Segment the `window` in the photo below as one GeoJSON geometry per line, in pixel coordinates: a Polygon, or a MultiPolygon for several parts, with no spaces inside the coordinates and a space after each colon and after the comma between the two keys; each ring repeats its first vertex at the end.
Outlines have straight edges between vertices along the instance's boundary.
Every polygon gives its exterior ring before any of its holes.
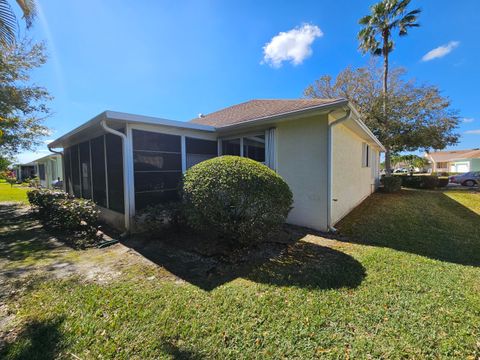
{"type": "Polygon", "coordinates": [[[363,143],[362,146],[362,167],[370,167],[370,148],[368,144],[367,143],[363,143]]]}
{"type": "Polygon", "coordinates": [[[436,167],[442,169],[446,169],[448,167],[448,163],[446,162],[438,162],[436,167]]]}
{"type": "Polygon", "coordinates": [[[136,130],[132,130],[133,140],[134,173],[135,191],[135,204],[136,210],[140,210],[150,205],[166,201],[170,201],[178,199],[178,192],[182,176],[181,137],[177,135],[172,135],[136,130]]]}
{"type": "Polygon", "coordinates": [[[265,133],[250,135],[239,138],[232,139],[222,140],[222,155],[233,155],[247,157],[254,160],[264,163],[266,158],[265,143],[265,133]],[[241,144],[243,145],[243,149],[241,149],[241,144]]]}
{"type": "Polygon", "coordinates": [[[45,170],[45,165],[43,164],[39,164],[38,167],[39,174],[39,178],[40,180],[44,180],[46,179],[45,170]]]}
{"type": "Polygon", "coordinates": [[[91,157],[92,165],[92,173],[93,195],[93,200],[99,205],[103,207],[107,207],[106,179],[105,166],[106,166],[104,136],[102,136],[92,139],[90,143],[91,149],[92,159],[91,157]]]}
{"type": "Polygon", "coordinates": [[[186,143],[186,167],[187,169],[203,161],[216,157],[218,153],[218,146],[217,141],[189,138],[188,137],[185,139],[186,143]]]}

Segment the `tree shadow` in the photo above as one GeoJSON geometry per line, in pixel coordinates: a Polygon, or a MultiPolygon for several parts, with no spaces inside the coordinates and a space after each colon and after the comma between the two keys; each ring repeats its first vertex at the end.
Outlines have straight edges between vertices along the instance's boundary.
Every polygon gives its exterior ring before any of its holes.
{"type": "MultiPolygon", "coordinates": [[[[161,240],[150,240],[139,237],[123,241],[124,245],[132,248],[140,254],[185,281],[207,291],[211,291],[217,287],[238,278],[245,278],[255,282],[281,286],[293,286],[306,288],[327,289],[346,287],[352,288],[358,286],[366,275],[364,267],[351,256],[340,251],[301,239],[306,236],[307,232],[297,230],[289,233],[289,238],[280,242],[271,241],[257,244],[248,248],[232,249],[228,255],[220,254],[207,255],[196,252],[193,248],[189,249],[187,244],[191,241],[191,236],[180,233],[171,236],[175,238],[174,244],[166,239],[161,240]]],[[[197,237],[197,242],[202,240],[197,237]]]]}
{"type": "Polygon", "coordinates": [[[52,236],[43,230],[42,226],[25,205],[10,203],[0,203],[0,217],[1,221],[0,230],[0,257],[12,261],[19,261],[27,258],[38,259],[48,257],[56,257],[49,251],[64,245],[57,238],[52,236]]]}
{"type": "MultiPolygon", "coordinates": [[[[423,256],[438,260],[467,265],[480,266],[480,215],[445,194],[445,191],[409,190],[404,190],[396,194],[389,194],[375,193],[336,225],[339,231],[343,241],[390,248],[423,256]]],[[[467,194],[467,191],[447,191],[447,193],[467,194]]]]}
{"type": "Polygon", "coordinates": [[[6,343],[0,351],[0,358],[24,360],[32,359],[39,360],[55,359],[59,352],[62,335],[60,329],[63,319],[61,318],[55,318],[44,321],[34,321],[27,323],[19,334],[11,341],[6,343]]]}

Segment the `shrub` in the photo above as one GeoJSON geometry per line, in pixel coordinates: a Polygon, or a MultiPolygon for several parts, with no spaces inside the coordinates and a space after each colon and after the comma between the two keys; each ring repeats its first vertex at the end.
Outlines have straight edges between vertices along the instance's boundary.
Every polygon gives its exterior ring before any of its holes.
{"type": "Polygon", "coordinates": [[[101,238],[97,235],[98,229],[98,211],[94,202],[90,200],[82,199],[77,199],[70,195],[62,191],[45,189],[34,189],[27,192],[28,199],[33,208],[37,211],[37,215],[46,227],[63,232],[76,246],[83,247],[93,244],[101,238]]]}
{"type": "Polygon", "coordinates": [[[449,178],[447,177],[439,177],[438,180],[438,187],[446,187],[449,183],[449,178]]]}
{"type": "Polygon", "coordinates": [[[425,175],[427,176],[418,175],[420,176],[410,176],[399,176],[402,182],[402,186],[409,188],[426,189],[433,189],[437,187],[439,183],[437,176],[425,175]]]}
{"type": "Polygon", "coordinates": [[[293,203],[291,190],[282,178],[266,166],[251,159],[232,156],[222,156],[199,163],[188,170],[184,177],[184,183],[183,196],[185,208],[185,215],[188,225],[209,237],[215,237],[246,244],[264,240],[267,235],[278,230],[285,221],[293,203]]]}
{"type": "Polygon", "coordinates": [[[400,177],[396,176],[391,176],[387,177],[382,177],[381,182],[383,184],[384,188],[384,192],[388,193],[392,193],[400,191],[402,183],[400,177]]]}
{"type": "Polygon", "coordinates": [[[178,230],[183,223],[185,222],[183,217],[182,206],[181,202],[171,202],[171,203],[151,205],[137,213],[135,217],[135,225],[138,231],[149,234],[152,237],[165,230],[173,229],[178,230]]]}

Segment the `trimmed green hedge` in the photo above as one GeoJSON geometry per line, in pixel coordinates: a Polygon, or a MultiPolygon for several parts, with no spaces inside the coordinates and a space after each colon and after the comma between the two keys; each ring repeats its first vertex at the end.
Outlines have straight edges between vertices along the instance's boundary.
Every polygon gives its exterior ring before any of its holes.
{"type": "Polygon", "coordinates": [[[384,188],[384,192],[388,193],[392,193],[397,192],[401,190],[402,182],[402,180],[397,176],[391,176],[387,177],[382,177],[381,180],[382,185],[383,183],[384,188]]]}
{"type": "Polygon", "coordinates": [[[97,234],[99,229],[98,218],[99,212],[94,202],[86,199],[78,199],[60,190],[38,189],[34,189],[27,192],[28,199],[31,205],[36,211],[37,216],[43,223],[48,228],[60,231],[77,247],[85,247],[93,245],[102,238],[97,234]]]}
{"type": "Polygon", "coordinates": [[[290,188],[280,176],[266,166],[251,159],[234,156],[223,156],[201,162],[188,170],[184,176],[183,196],[185,208],[185,217],[189,226],[209,237],[221,238],[240,243],[246,244],[263,240],[270,234],[278,230],[285,221],[293,203],[293,197],[290,188]]]}

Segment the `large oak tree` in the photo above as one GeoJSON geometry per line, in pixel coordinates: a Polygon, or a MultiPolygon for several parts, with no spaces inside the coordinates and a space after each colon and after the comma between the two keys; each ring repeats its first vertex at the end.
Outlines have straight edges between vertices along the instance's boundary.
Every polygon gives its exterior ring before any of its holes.
{"type": "Polygon", "coordinates": [[[450,100],[442,94],[436,86],[423,84],[419,84],[413,79],[405,79],[406,71],[401,68],[395,68],[390,71],[388,94],[388,102],[384,105],[383,84],[383,70],[373,62],[368,66],[355,69],[349,67],[339,73],[335,79],[327,75],[321,77],[305,89],[304,96],[312,98],[345,98],[352,102],[359,111],[365,123],[385,146],[393,153],[418,150],[441,149],[458,142],[459,135],[455,132],[459,123],[458,112],[452,108],[450,100]],[[385,113],[389,121],[384,121],[385,113]]]}

